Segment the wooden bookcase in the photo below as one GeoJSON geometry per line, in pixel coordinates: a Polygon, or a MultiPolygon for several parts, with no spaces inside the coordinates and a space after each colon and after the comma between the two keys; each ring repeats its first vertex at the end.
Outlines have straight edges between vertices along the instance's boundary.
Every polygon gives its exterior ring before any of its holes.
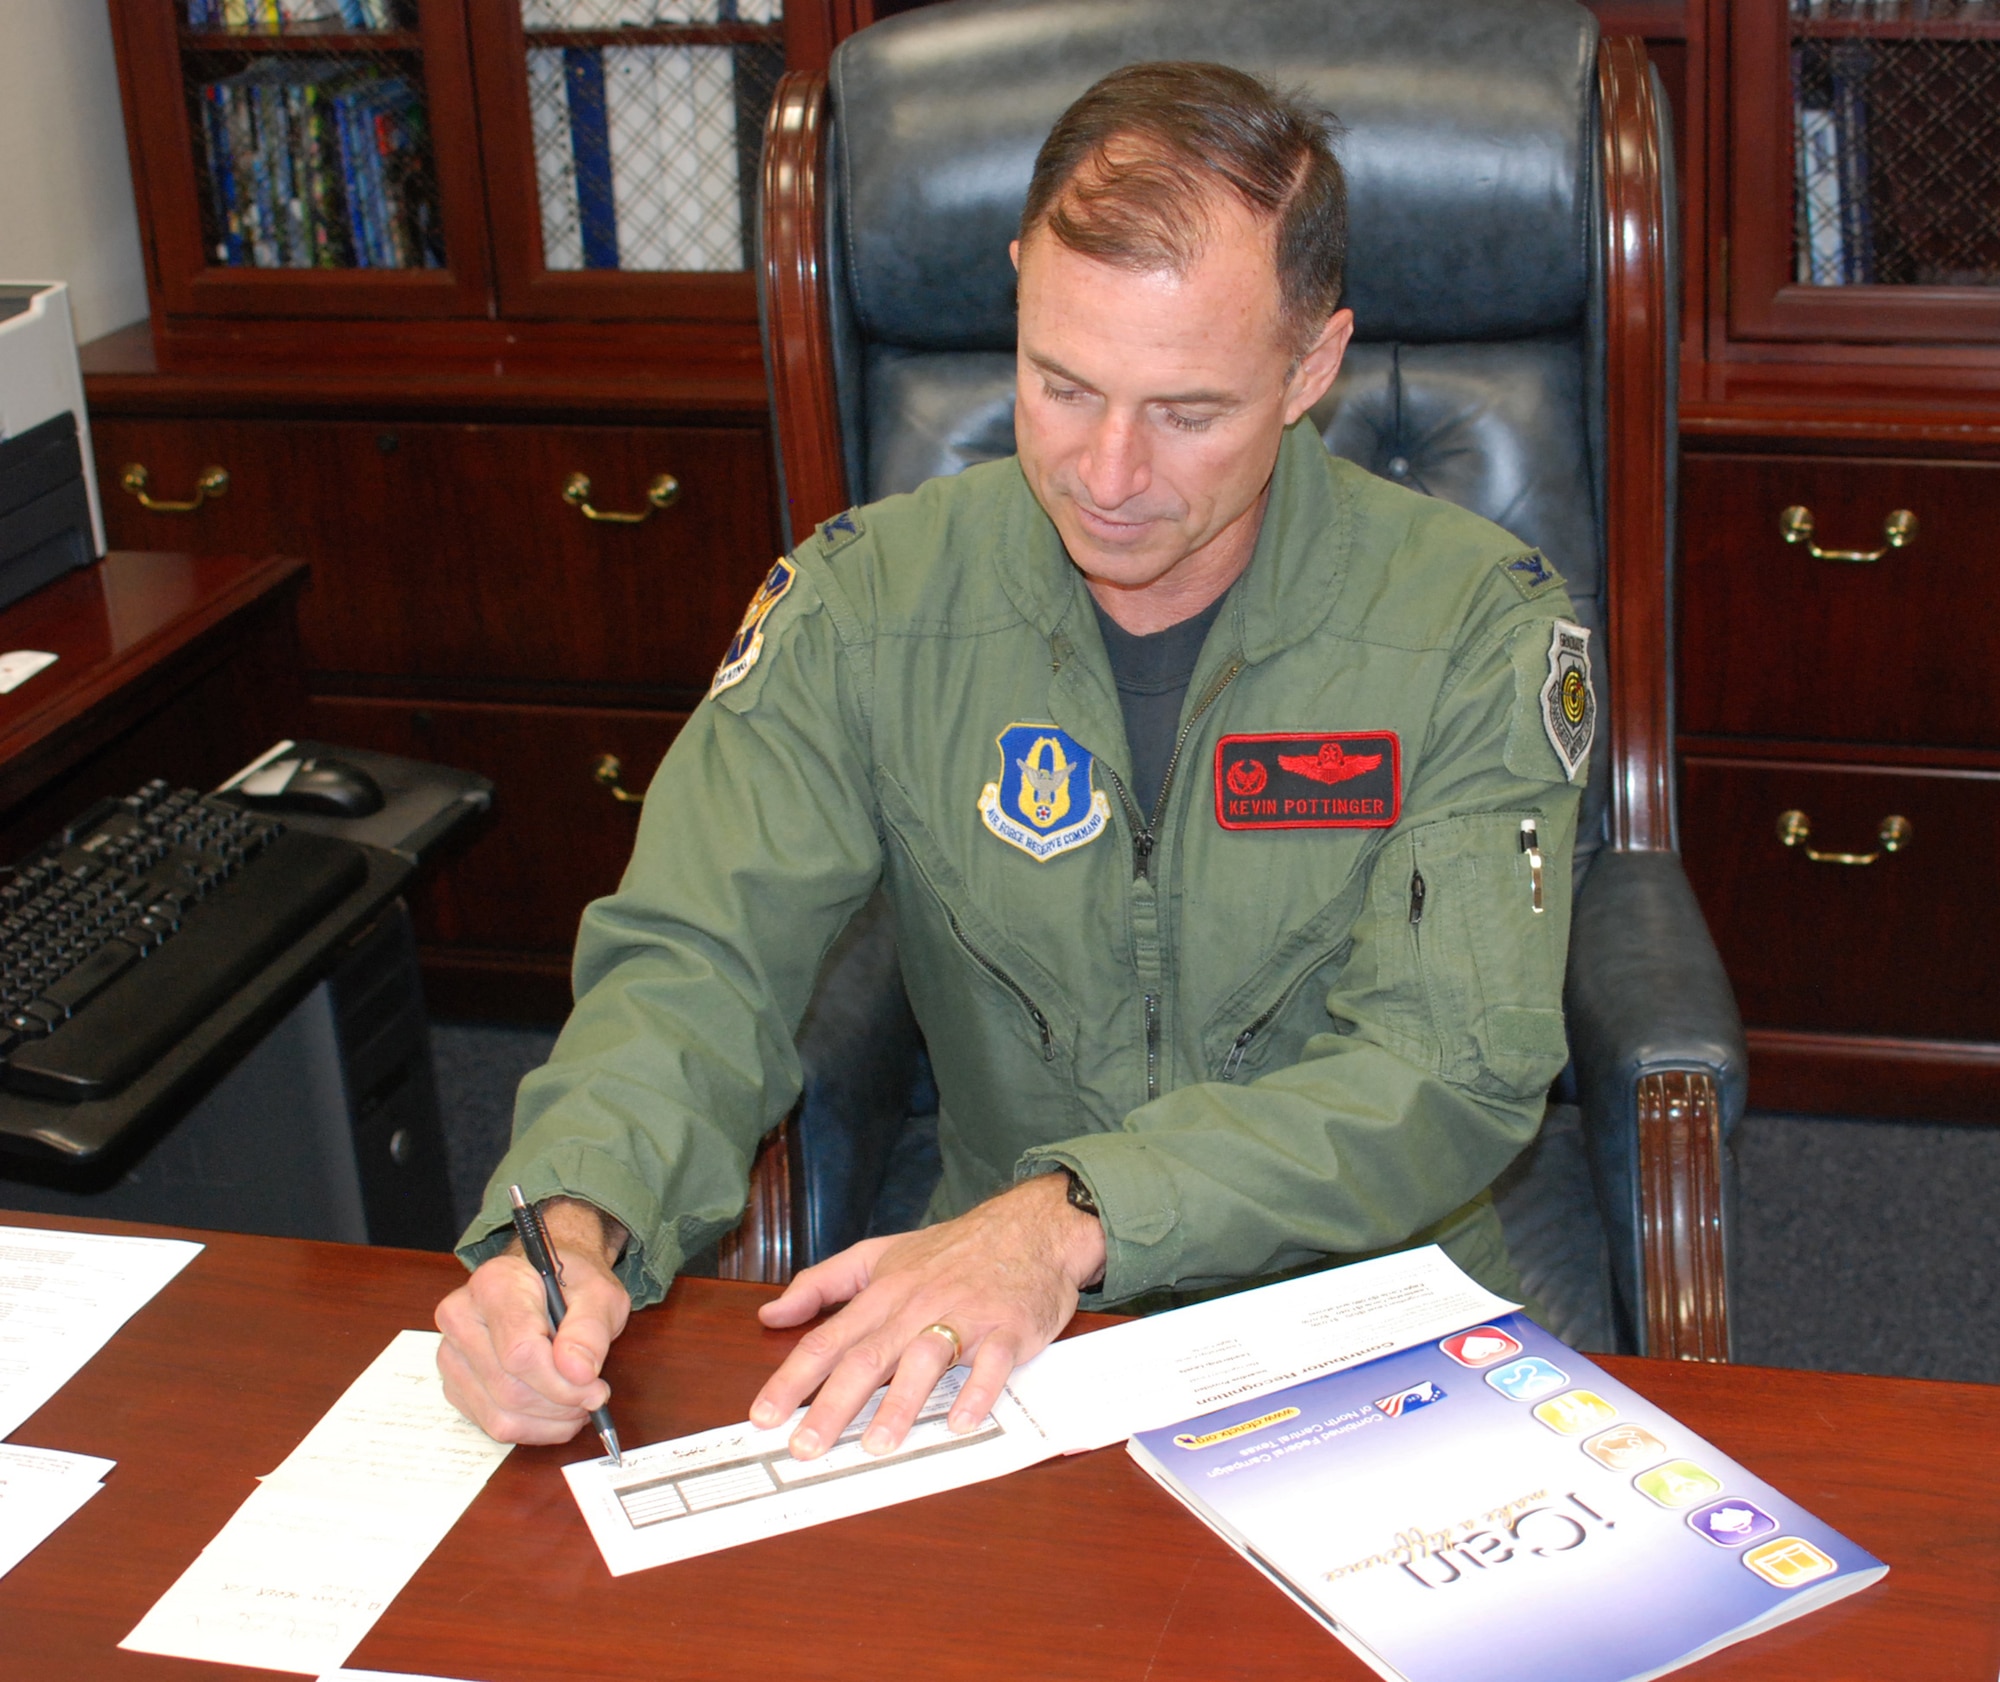
{"type": "MultiPolygon", "coordinates": [[[[653,26],[641,31],[523,31],[520,0],[422,0],[387,37],[336,44],[397,54],[426,88],[445,261],[437,270],[347,273],[226,268],[207,261],[186,91],[188,54],[223,68],[263,51],[330,51],[193,35],[170,0],[111,0],[152,289],[152,323],[89,348],[86,373],[114,543],[129,547],[291,549],[315,562],[302,624],[313,733],[472,766],[499,783],[501,820],[419,907],[432,999],[440,1011],[553,1018],[565,1007],[568,948],[583,901],[613,884],[632,839],[629,802],[706,683],[708,667],[779,539],[749,276],[553,270],[541,247],[524,57],[530,45],[782,43],[788,67],[822,64],[840,37],[911,0],[791,0],[779,26],[653,26]],[[146,464],[152,496],[185,499],[205,467],[225,467],[230,488],[191,515],[148,511],[116,488],[126,462],[146,464]],[[591,524],[561,493],[580,471],[598,505],[636,513],[660,473],[678,479],[679,498],[640,525],[591,524]]],[[[1793,55],[1801,38],[1881,43],[1975,66],[2000,51],[2000,22],[1947,0],[1828,4],[1795,25],[1788,0],[1591,0],[1607,32],[1643,36],[1673,109],[1684,244],[1678,692],[1681,846],[1746,1010],[1755,1102],[1790,1109],[1969,1116],[2000,1110],[2000,991],[1985,869],[2000,800],[2000,606],[1983,558],[2000,499],[2000,286],[1800,283],[1796,248],[1793,55]],[[1871,552],[1894,510],[1911,512],[1917,540],[1872,562],[1817,559],[1781,520],[1806,507],[1821,548],[1871,552]],[[1910,826],[1894,853],[1876,846],[1890,816],[1910,826]],[[1812,860],[1807,852],[1880,856],[1869,866],[1812,860]]],[[[1972,148],[1967,198],[2000,203],[1976,172],[2000,145],[1972,148]]]]}
{"type": "MultiPolygon", "coordinates": [[[[614,887],[629,852],[642,791],[780,543],[751,274],[554,268],[544,252],[527,53],[696,46],[756,57],[763,72],[824,64],[838,38],[871,20],[866,0],[790,0],[774,22],[524,29],[522,0],[392,0],[388,28],[264,32],[190,27],[187,0],[109,0],[147,264],[151,320],[85,348],[86,381],[110,537],[116,548],[299,553],[314,565],[300,614],[306,697],[296,732],[478,769],[497,783],[495,825],[426,890],[416,908],[433,1008],[441,1013],[557,1021],[567,1010],[569,957],[582,905],[614,887]],[[227,262],[207,160],[202,88],[271,63],[371,67],[421,90],[427,193],[439,226],[437,267],[282,267],[227,262]],[[195,493],[210,468],[222,469],[220,493],[195,493]]],[[[585,8],[543,0],[534,17],[573,23],[585,8]]]]}
{"type": "Polygon", "coordinates": [[[1988,561],[2000,500],[2000,11],[1936,0],[1789,6],[1785,0],[1690,0],[1667,24],[1681,28],[1685,285],[1678,655],[1681,845],[1749,1026],[1753,1104],[1809,1112],[1991,1119],[2000,1114],[2000,935],[1991,918],[1991,845],[2000,813],[2000,602],[1988,561]],[[1802,107],[1833,109],[1824,80],[1832,64],[1847,78],[1855,198],[1875,219],[1859,278],[1815,285],[1798,208],[1802,107]],[[1958,255],[1923,258],[1926,241],[1958,255]]]}

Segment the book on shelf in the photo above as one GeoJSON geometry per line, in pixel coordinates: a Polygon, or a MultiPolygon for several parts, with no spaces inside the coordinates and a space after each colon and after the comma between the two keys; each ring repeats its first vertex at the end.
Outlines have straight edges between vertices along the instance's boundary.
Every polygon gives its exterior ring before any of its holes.
{"type": "Polygon", "coordinates": [[[782,17],[782,0],[520,0],[523,27],[528,30],[624,29],[687,23],[775,23],[782,17]]]}
{"type": "Polygon", "coordinates": [[[262,60],[198,90],[215,237],[212,254],[219,265],[267,268],[406,268],[443,266],[442,236],[434,202],[421,179],[428,169],[429,144],[421,98],[409,81],[339,59],[262,60]]]}
{"type": "Polygon", "coordinates": [[[1664,1412],[1515,1312],[1326,1376],[1134,1436],[1127,1446],[1137,1463],[1390,1682],[1546,1682],[1633,1682],[1660,1675],[1873,1584],[1888,1568],[1664,1412]]]}
{"type": "Polygon", "coordinates": [[[1868,77],[1874,50],[1868,41],[1838,41],[1829,46],[1836,161],[1840,174],[1844,284],[1870,284],[1874,279],[1873,236],[1870,200],[1868,77]]]}
{"type": "Polygon", "coordinates": [[[1796,190],[1798,207],[1798,283],[1827,287],[1843,284],[1846,273],[1841,175],[1833,114],[1830,110],[1799,105],[1795,108],[1796,190]]]}
{"type": "Polygon", "coordinates": [[[250,33],[277,33],[305,29],[323,32],[332,29],[368,32],[393,29],[399,24],[391,0],[187,0],[187,18],[190,29],[250,33]]]}
{"type": "Polygon", "coordinates": [[[735,48],[704,46],[668,46],[530,48],[527,55],[545,268],[645,271],[730,271],[745,267],[735,48]]]}
{"type": "Polygon", "coordinates": [[[1795,279],[1801,284],[1820,286],[1872,284],[1876,278],[1870,154],[1870,78],[1874,63],[1874,43],[1864,40],[1804,42],[1793,50],[1794,169],[1797,218],[1795,279]]]}

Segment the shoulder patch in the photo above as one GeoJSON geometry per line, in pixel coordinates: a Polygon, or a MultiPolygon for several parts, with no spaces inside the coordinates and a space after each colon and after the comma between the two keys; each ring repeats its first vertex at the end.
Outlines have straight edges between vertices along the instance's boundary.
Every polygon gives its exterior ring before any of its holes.
{"type": "Polygon", "coordinates": [[[1531,550],[1500,563],[1500,569],[1525,598],[1532,598],[1552,587],[1560,586],[1563,581],[1538,550],[1531,550]]]}
{"type": "Polygon", "coordinates": [[[850,508],[821,523],[817,531],[823,555],[829,557],[863,535],[864,527],[858,510],[850,508]]]}
{"type": "Polygon", "coordinates": [[[1589,630],[1573,622],[1559,619],[1552,622],[1547,677],[1540,690],[1541,713],[1544,729],[1571,782],[1576,781],[1592,744],[1597,711],[1588,652],[1589,630]]]}
{"type": "Polygon", "coordinates": [[[782,558],[776,561],[758,588],[713,678],[708,696],[712,698],[743,680],[756,665],[764,646],[764,624],[770,613],[790,589],[797,576],[797,568],[791,561],[782,558]]]}

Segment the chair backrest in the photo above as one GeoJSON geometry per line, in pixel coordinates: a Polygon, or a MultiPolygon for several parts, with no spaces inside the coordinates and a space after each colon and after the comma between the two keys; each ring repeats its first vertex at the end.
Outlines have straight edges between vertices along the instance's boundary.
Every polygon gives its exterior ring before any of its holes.
{"type": "Polygon", "coordinates": [[[1672,846],[1665,599],[1673,441],[1665,116],[1635,42],[1601,53],[1594,17],[1571,0],[1268,0],[1234,8],[1203,0],[959,0],[890,19],[849,39],[834,57],[823,115],[811,83],[782,88],[766,165],[766,290],[782,468],[795,537],[844,504],[889,494],[1012,450],[1014,279],[1008,256],[1036,151],[1060,111],[1110,68],[1147,59],[1214,59],[1267,75],[1335,113],[1352,214],[1345,303],[1356,312],[1357,336],[1338,384],[1312,417],[1331,449],[1384,475],[1468,506],[1542,549],[1566,579],[1580,619],[1602,634],[1614,600],[1641,623],[1593,645],[1615,753],[1638,756],[1613,770],[1598,753],[1579,830],[1579,878],[1601,839],[1643,848],[1672,846]],[[780,237],[812,245],[820,320],[801,321],[795,292],[800,255],[772,249],[780,237]],[[784,343],[788,325],[816,333],[817,422],[801,407],[800,353],[784,343]]]}

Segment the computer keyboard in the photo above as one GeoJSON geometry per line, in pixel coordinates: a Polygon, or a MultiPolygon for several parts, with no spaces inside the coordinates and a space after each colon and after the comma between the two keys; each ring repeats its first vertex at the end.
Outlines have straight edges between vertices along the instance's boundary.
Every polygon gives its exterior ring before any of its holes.
{"type": "Polygon", "coordinates": [[[103,800],[66,826],[37,853],[0,875],[0,1047],[8,1090],[74,1102],[110,1096],[132,1081],[366,878],[366,855],[348,842],[300,831],[226,801],[153,780],[129,797],[103,800]]]}

